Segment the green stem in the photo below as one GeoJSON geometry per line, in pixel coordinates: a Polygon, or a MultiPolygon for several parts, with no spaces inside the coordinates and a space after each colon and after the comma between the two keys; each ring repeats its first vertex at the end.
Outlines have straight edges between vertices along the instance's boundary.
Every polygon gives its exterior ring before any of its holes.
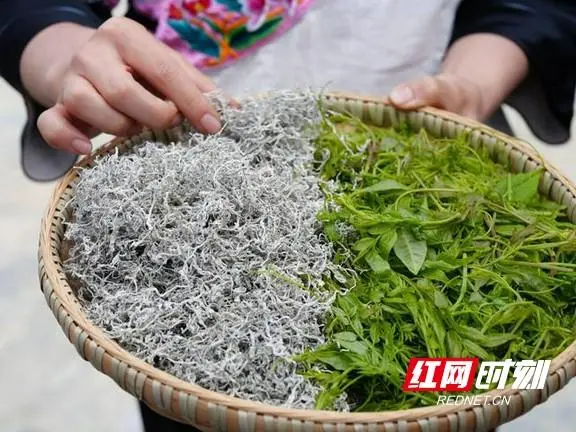
{"type": "Polygon", "coordinates": [[[464,193],[465,191],[459,189],[439,188],[424,188],[420,189],[415,189],[407,191],[398,196],[393,206],[396,211],[400,200],[405,197],[412,194],[419,193],[437,192],[456,193],[464,193]]]}
{"type": "Polygon", "coordinates": [[[532,244],[522,246],[520,249],[529,250],[542,250],[544,249],[560,247],[571,243],[575,241],[573,240],[564,240],[566,241],[552,242],[548,243],[532,244]]]}
{"type": "Polygon", "coordinates": [[[512,288],[504,278],[503,278],[498,274],[494,272],[484,268],[475,266],[470,267],[478,272],[482,272],[488,274],[499,281],[502,285],[504,287],[514,295],[519,301],[523,301],[523,299],[519,294],[519,293],[512,288]]]}
{"type": "Polygon", "coordinates": [[[519,265],[523,266],[543,269],[561,271],[566,271],[570,272],[574,269],[576,269],[576,264],[568,263],[536,263],[517,261],[503,261],[503,263],[511,265],[519,265]]]}
{"type": "MultiPolygon", "coordinates": [[[[465,263],[463,267],[462,274],[462,281],[459,296],[454,304],[451,309],[456,310],[459,305],[463,300],[464,299],[468,283],[468,267],[466,263],[465,263]]],[[[465,252],[463,255],[463,260],[466,260],[467,256],[465,252]]]]}

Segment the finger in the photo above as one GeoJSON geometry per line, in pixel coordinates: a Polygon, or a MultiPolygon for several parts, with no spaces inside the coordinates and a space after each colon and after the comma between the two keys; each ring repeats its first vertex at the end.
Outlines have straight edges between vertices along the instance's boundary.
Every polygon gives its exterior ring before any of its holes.
{"type": "Polygon", "coordinates": [[[98,48],[98,57],[85,54],[75,61],[74,69],[87,80],[101,96],[105,103],[118,112],[140,124],[155,129],[163,129],[172,125],[177,114],[177,109],[174,103],[162,99],[149,91],[135,79],[122,63],[122,59],[115,52],[113,47],[104,45],[98,48]]]}
{"type": "Polygon", "coordinates": [[[402,84],[394,88],[390,95],[390,101],[395,105],[401,108],[410,109],[418,108],[424,106],[433,106],[442,108],[443,99],[442,98],[443,94],[446,90],[444,83],[435,77],[427,76],[408,83],[402,84]]]}
{"type": "Polygon", "coordinates": [[[68,114],[68,118],[71,124],[89,138],[91,139],[99,135],[102,132],[89,124],[77,118],[73,117],[68,114]]]}
{"type": "Polygon", "coordinates": [[[202,93],[208,93],[217,90],[216,84],[208,77],[195,68],[190,66],[188,62],[184,57],[180,55],[176,55],[176,60],[180,63],[183,70],[186,70],[190,76],[194,83],[195,82],[202,93]]]}
{"type": "Polygon", "coordinates": [[[146,80],[152,85],[157,88],[169,99],[174,102],[179,111],[200,131],[208,133],[217,133],[221,128],[220,118],[218,114],[194,79],[195,75],[188,66],[183,67],[168,54],[163,60],[157,52],[158,61],[136,57],[128,60],[138,64],[137,66],[142,72],[146,80]]]}
{"type": "MultiPolygon", "coordinates": [[[[160,98],[164,100],[164,95],[160,91],[150,84],[131,67],[127,66],[125,68],[133,77],[136,81],[144,87],[147,91],[160,98]]],[[[209,93],[213,91],[217,90],[216,85],[204,75],[198,72],[199,79],[206,79],[209,81],[206,83],[201,83],[198,85],[202,93],[209,93]]]]}
{"type": "Polygon", "coordinates": [[[56,105],[45,111],[39,116],[37,124],[40,132],[43,137],[49,145],[55,148],[70,151],[81,154],[90,154],[92,147],[89,138],[85,132],[77,128],[71,121],[71,119],[64,106],[60,104],[56,105]]]}
{"type": "Polygon", "coordinates": [[[228,106],[235,109],[241,109],[242,107],[242,105],[240,101],[234,98],[229,97],[228,100],[228,106]]]}
{"type": "Polygon", "coordinates": [[[132,68],[148,82],[174,103],[184,116],[190,120],[193,125],[203,132],[212,133],[217,133],[221,129],[220,118],[203,93],[215,88],[211,82],[194,68],[184,61],[182,57],[155,39],[144,27],[137,25],[123,25],[117,21],[102,28],[106,31],[111,32],[112,40],[118,41],[116,47],[123,61],[132,68]]]}
{"type": "Polygon", "coordinates": [[[106,133],[121,136],[128,135],[139,129],[139,125],[132,119],[112,108],[89,82],[81,76],[76,75],[69,79],[66,83],[62,90],[60,102],[63,104],[67,112],[74,117],[79,119],[96,129],[106,133]]]}

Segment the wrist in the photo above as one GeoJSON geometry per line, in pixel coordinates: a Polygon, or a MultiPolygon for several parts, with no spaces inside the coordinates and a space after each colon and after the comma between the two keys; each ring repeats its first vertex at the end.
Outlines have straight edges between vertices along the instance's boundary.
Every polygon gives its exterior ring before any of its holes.
{"type": "Polygon", "coordinates": [[[22,83],[29,95],[42,105],[48,107],[52,106],[57,102],[62,82],[67,70],[74,55],[92,36],[96,30],[72,23],[65,22],[51,25],[32,38],[24,50],[20,63],[20,72],[22,83]]]}
{"type": "Polygon", "coordinates": [[[472,34],[456,41],[449,49],[442,65],[441,74],[456,80],[464,91],[471,93],[476,98],[475,107],[479,120],[486,120],[495,112],[514,89],[524,80],[528,73],[528,61],[525,54],[514,42],[496,34],[472,34]]]}
{"type": "Polygon", "coordinates": [[[455,111],[468,118],[479,121],[483,121],[489,118],[498,107],[486,97],[486,91],[481,84],[457,73],[449,72],[443,72],[437,76],[437,79],[442,80],[448,84],[447,88],[450,88],[456,95],[450,99],[459,102],[459,106],[454,108],[455,111]]]}
{"type": "Polygon", "coordinates": [[[44,100],[40,101],[45,107],[50,107],[56,104],[58,100],[67,65],[62,62],[54,62],[47,66],[45,76],[45,90],[42,94],[37,96],[44,100]]]}

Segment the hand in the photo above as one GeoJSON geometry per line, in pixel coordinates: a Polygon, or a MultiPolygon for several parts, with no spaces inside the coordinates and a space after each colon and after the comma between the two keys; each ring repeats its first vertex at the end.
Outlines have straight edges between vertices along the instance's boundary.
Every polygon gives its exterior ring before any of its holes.
{"type": "Polygon", "coordinates": [[[393,89],[389,98],[392,104],[400,109],[413,109],[430,106],[442,109],[479,121],[486,121],[487,114],[484,107],[482,93],[480,87],[471,81],[457,75],[445,74],[440,74],[432,77],[428,76],[400,85],[393,89]]]}
{"type": "Polygon", "coordinates": [[[136,133],[144,126],[156,129],[166,128],[176,124],[180,119],[179,112],[203,133],[216,133],[221,127],[219,117],[203,93],[215,90],[215,85],[176,52],[155,39],[142,25],[125,18],[112,18],[104,23],[73,55],[59,79],[55,105],[43,113],[38,120],[38,127],[45,140],[53,147],[85,154],[91,151],[90,138],[99,132],[122,136],[136,133]]]}

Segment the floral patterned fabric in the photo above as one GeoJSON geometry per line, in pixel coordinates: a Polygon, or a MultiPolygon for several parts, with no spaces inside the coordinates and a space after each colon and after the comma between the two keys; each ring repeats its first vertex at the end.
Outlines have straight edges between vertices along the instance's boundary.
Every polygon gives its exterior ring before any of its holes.
{"type": "MultiPolygon", "coordinates": [[[[181,53],[198,68],[208,68],[225,65],[252,52],[281,34],[293,26],[309,7],[313,0],[132,0],[133,6],[140,12],[157,21],[158,25],[155,34],[158,39],[181,53]]],[[[111,8],[117,5],[120,0],[105,0],[106,4],[111,8]]]]}

